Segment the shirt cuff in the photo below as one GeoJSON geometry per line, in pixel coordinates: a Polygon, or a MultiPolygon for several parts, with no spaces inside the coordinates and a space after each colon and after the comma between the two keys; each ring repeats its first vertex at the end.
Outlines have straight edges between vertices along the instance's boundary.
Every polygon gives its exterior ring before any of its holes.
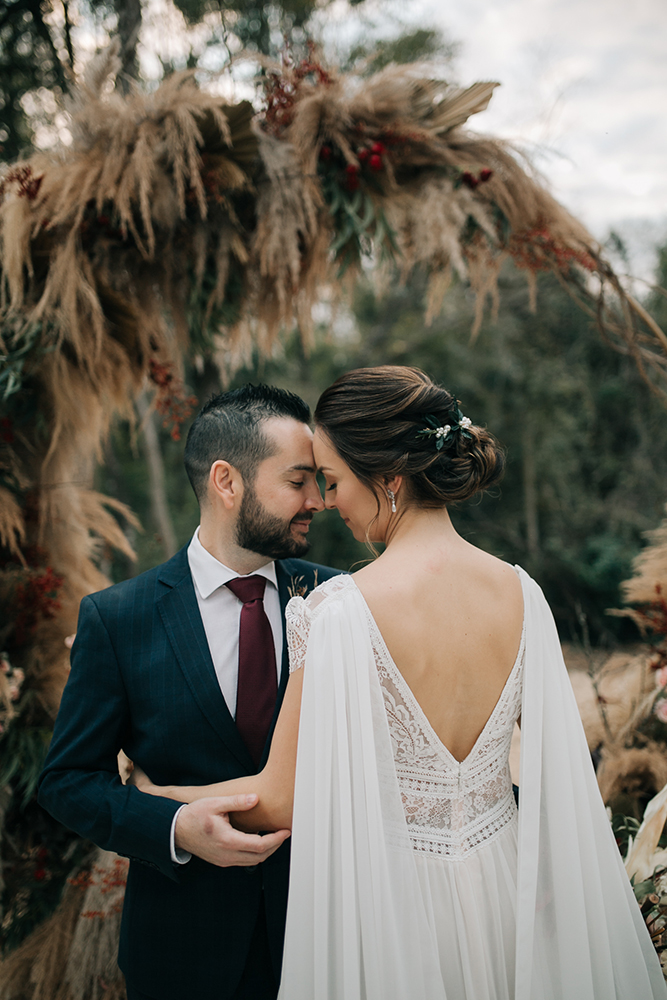
{"type": "Polygon", "coordinates": [[[176,848],[175,841],[175,832],[177,819],[185,804],[182,804],[173,817],[170,833],[170,852],[172,862],[182,865],[190,861],[192,856],[189,852],[176,848]]]}

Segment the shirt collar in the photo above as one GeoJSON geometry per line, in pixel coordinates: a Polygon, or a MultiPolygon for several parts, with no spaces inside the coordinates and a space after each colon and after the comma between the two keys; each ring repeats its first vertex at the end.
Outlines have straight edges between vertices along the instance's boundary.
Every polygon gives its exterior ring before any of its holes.
{"type": "MultiPolygon", "coordinates": [[[[187,554],[188,561],[194,582],[199,593],[203,599],[208,598],[211,594],[229,581],[241,575],[222,563],[204,548],[199,539],[199,525],[188,547],[187,554]]],[[[249,574],[263,576],[277,588],[277,580],[275,562],[271,561],[249,574]]]]}

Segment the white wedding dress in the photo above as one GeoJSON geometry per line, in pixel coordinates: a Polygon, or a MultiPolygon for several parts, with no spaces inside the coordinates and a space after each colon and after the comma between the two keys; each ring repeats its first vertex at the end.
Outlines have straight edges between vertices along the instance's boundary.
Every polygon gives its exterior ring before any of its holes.
{"type": "Polygon", "coordinates": [[[297,760],[290,887],[280,1000],[665,1000],[667,993],[660,966],[622,865],[599,793],[552,617],[539,587],[518,568],[524,595],[524,622],[519,653],[495,708],[471,752],[460,764],[439,740],[390,655],[366,603],[351,576],[340,576],[323,583],[306,599],[294,598],[286,608],[291,670],[305,668],[297,760]],[[514,723],[522,715],[520,810],[515,806],[509,769],[509,753],[514,723]]]}

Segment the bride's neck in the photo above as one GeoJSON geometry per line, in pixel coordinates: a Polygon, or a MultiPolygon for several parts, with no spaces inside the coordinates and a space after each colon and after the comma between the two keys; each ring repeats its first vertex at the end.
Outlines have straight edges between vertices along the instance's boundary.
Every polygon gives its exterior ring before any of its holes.
{"type": "Polygon", "coordinates": [[[446,508],[434,510],[409,508],[403,512],[396,522],[395,527],[390,523],[388,527],[387,536],[384,541],[387,549],[391,548],[393,552],[397,552],[403,545],[415,546],[421,543],[432,544],[437,539],[441,541],[456,541],[461,538],[456,531],[446,508]]]}

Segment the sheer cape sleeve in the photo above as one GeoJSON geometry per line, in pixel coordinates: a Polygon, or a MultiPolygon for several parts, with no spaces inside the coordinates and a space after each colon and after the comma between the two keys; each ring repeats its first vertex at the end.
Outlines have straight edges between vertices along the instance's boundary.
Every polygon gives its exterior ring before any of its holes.
{"type": "Polygon", "coordinates": [[[445,1000],[432,924],[421,894],[394,767],[388,726],[361,594],[347,576],[328,581],[294,609],[302,622],[289,630],[294,634],[294,666],[305,664],[296,773],[289,900],[280,1000],[435,1000],[445,1000]],[[304,656],[296,636],[308,631],[304,656]]]}
{"type": "MultiPolygon", "coordinates": [[[[366,604],[353,581],[348,576],[327,582],[294,610],[302,622],[294,628],[294,666],[305,665],[296,772],[289,899],[280,1000],[448,1000],[442,978],[431,905],[418,878],[395,769],[387,719],[369,632],[366,604]]],[[[517,899],[516,1000],[667,1000],[661,969],[623,867],[601,799],[551,613],[539,587],[521,570],[526,630],[522,726],[517,899]]]]}
{"type": "Polygon", "coordinates": [[[667,997],[667,990],[659,963],[624,868],[599,791],[577,706],[566,670],[553,617],[539,586],[521,569],[526,625],[526,657],[522,710],[519,816],[516,987],[516,1000],[655,1000],[667,997]]]}

